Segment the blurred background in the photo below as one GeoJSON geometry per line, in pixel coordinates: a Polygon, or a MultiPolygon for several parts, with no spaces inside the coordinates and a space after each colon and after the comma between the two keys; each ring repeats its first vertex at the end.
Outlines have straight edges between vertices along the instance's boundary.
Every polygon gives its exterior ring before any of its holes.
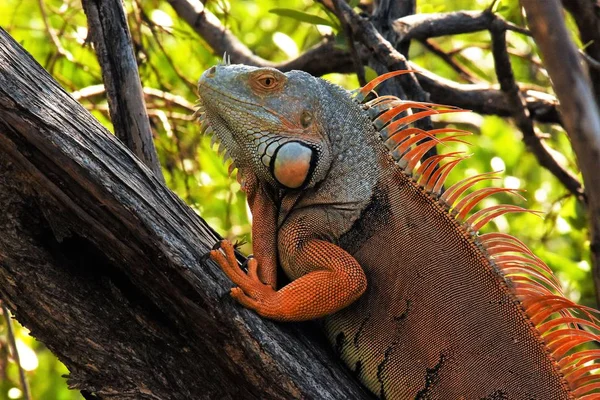
{"type": "MultiPolygon", "coordinates": [[[[167,184],[224,237],[248,241],[242,249],[247,253],[251,250],[250,217],[239,184],[227,174],[227,166],[211,148],[209,139],[202,136],[192,117],[196,95],[195,82],[203,71],[220,60],[203,39],[175,14],[168,2],[149,0],[126,1],[125,5],[145,93],[156,145],[167,184]]],[[[500,195],[485,201],[482,206],[511,202],[542,212],[542,218],[522,213],[498,218],[485,229],[511,233],[521,239],[555,271],[570,298],[585,305],[596,306],[590,272],[588,230],[585,212],[578,200],[525,149],[520,132],[509,119],[468,113],[449,116],[435,125],[449,124],[473,132],[469,147],[461,145],[441,148],[439,152],[464,151],[473,155],[452,172],[448,182],[452,183],[476,173],[494,170],[504,171],[501,180],[492,184],[524,189],[525,201],[500,195]]],[[[68,91],[108,128],[112,129],[99,66],[94,52],[87,40],[87,22],[79,1],[43,0],[3,0],[0,4],[0,26],[7,31],[68,91]]],[[[206,8],[256,54],[268,60],[281,61],[294,58],[329,35],[334,35],[340,47],[346,46],[338,21],[312,0],[285,0],[237,1],[215,0],[206,2],[206,8]]],[[[431,39],[427,45],[414,41],[410,49],[410,59],[432,72],[456,82],[492,85],[496,83],[489,33],[484,32],[431,39]],[[449,57],[454,67],[433,51],[431,44],[449,57]]],[[[44,346],[29,335],[28,330],[12,320],[20,362],[35,399],[83,399],[78,391],[68,391],[65,376],[69,372],[44,346]]],[[[508,31],[508,47],[516,79],[524,86],[551,94],[552,90],[531,37],[508,31]]],[[[12,319],[5,312],[0,321],[0,399],[23,399],[17,366],[10,350],[7,321],[12,319]]],[[[579,176],[568,137],[558,125],[539,125],[554,156],[563,166],[579,176]]],[[[446,12],[456,10],[482,10],[490,5],[490,0],[417,0],[417,13],[446,12]]],[[[502,1],[495,12],[520,27],[526,24],[517,1],[502,1]]],[[[355,75],[332,74],[323,77],[351,90],[359,85],[355,75]]],[[[376,76],[372,70],[367,70],[367,79],[376,76]]],[[[570,30],[576,32],[573,22],[568,20],[570,30]]]]}

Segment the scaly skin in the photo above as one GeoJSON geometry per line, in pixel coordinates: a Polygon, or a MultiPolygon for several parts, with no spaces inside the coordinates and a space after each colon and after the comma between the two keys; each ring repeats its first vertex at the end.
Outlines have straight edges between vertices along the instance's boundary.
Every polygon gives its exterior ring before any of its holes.
{"type": "Polygon", "coordinates": [[[248,274],[239,269],[228,240],[210,254],[236,286],[231,293],[241,304],[263,316],[280,321],[297,321],[324,317],[326,334],[344,361],[373,393],[385,399],[569,399],[576,398],[550,350],[528,312],[531,290],[521,297],[515,288],[527,285],[508,282],[500,272],[501,258],[493,259],[495,253],[516,248],[503,238],[489,238],[485,243],[459,221],[437,195],[423,188],[407,172],[406,159],[394,159],[381,140],[368,112],[341,88],[297,70],[284,74],[269,68],[260,69],[238,65],[217,65],[204,73],[199,82],[201,118],[226,149],[238,169],[253,216],[253,244],[256,257],[248,262],[248,274]],[[281,267],[292,283],[276,288],[277,267],[281,267]]]}

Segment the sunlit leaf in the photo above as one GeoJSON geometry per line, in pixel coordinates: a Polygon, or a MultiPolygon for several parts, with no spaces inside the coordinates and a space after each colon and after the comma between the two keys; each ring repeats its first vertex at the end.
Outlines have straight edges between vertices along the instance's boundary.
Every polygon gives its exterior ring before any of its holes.
{"type": "Polygon", "coordinates": [[[269,12],[277,15],[294,19],[298,21],[309,23],[315,25],[325,25],[333,27],[337,26],[331,21],[316,15],[292,9],[284,8],[276,8],[269,10],[269,12]]]}

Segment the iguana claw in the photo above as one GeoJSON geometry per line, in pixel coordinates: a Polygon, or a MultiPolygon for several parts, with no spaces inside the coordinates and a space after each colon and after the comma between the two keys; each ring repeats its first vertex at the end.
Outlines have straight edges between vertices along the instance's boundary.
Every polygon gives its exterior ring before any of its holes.
{"type": "Polygon", "coordinates": [[[214,246],[210,253],[210,258],[218,264],[226,275],[233,281],[233,283],[239,286],[231,289],[231,296],[244,306],[254,310],[263,316],[272,305],[277,293],[272,287],[261,282],[258,276],[258,261],[253,257],[249,257],[246,261],[248,272],[246,273],[241,269],[235,256],[234,245],[228,240],[222,240],[214,246]]]}

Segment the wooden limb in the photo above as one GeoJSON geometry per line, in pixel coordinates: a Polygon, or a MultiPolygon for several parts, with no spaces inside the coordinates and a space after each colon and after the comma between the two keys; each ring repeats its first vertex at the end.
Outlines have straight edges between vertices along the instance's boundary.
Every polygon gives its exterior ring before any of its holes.
{"type": "MultiPolygon", "coordinates": [[[[381,35],[373,25],[373,24],[366,19],[357,15],[347,3],[343,2],[339,2],[340,13],[337,17],[344,20],[352,28],[353,36],[370,50],[373,56],[386,67],[389,71],[409,69],[405,56],[400,53],[386,40],[381,35]]],[[[421,87],[414,74],[405,74],[397,78],[405,89],[408,95],[412,100],[421,101],[429,101],[429,94],[421,87]]],[[[335,8],[331,11],[335,12],[335,8]]]]}
{"type": "Polygon", "coordinates": [[[515,80],[507,48],[505,26],[499,20],[491,24],[490,32],[492,36],[492,52],[494,59],[496,73],[501,89],[504,93],[509,103],[513,105],[512,117],[523,134],[523,140],[528,148],[534,155],[540,165],[549,171],[580,201],[586,203],[585,195],[581,184],[576,176],[560,165],[537,133],[532,119],[521,94],[522,93],[515,80]]]}
{"type": "MultiPolygon", "coordinates": [[[[415,13],[416,9],[416,0],[376,0],[376,7],[372,14],[372,19],[376,21],[386,20],[385,25],[392,21],[415,13]]],[[[379,26],[376,22],[375,26],[379,26]]]]}
{"type": "Polygon", "coordinates": [[[237,63],[260,66],[273,66],[273,63],[256,55],[241,42],[236,36],[223,26],[217,17],[204,7],[203,3],[199,1],[183,0],[168,0],[168,2],[179,17],[183,20],[202,37],[215,52],[220,55],[226,52],[230,56],[233,63],[237,63]]]}
{"type": "Polygon", "coordinates": [[[296,58],[282,63],[274,63],[257,56],[234,35],[222,25],[217,17],[209,11],[205,9],[201,2],[188,0],[167,0],[179,17],[185,21],[205,40],[215,53],[220,55],[226,52],[231,58],[232,62],[263,67],[274,67],[284,72],[295,69],[305,71],[313,75],[318,76],[333,72],[354,73],[352,59],[349,53],[336,47],[334,40],[326,39],[296,58]]]}
{"type": "Polygon", "coordinates": [[[600,156],[600,117],[597,103],[588,78],[581,64],[581,59],[565,25],[562,9],[558,0],[547,0],[543,2],[536,0],[520,0],[526,12],[529,27],[538,46],[543,60],[552,81],[553,87],[560,101],[563,121],[578,159],[578,163],[582,173],[588,202],[588,207],[591,229],[591,254],[597,301],[600,305],[600,176],[598,172],[600,156]],[[556,50],[560,48],[560,57],[556,56],[556,50]]]}
{"type": "Polygon", "coordinates": [[[31,334],[46,344],[70,370],[69,384],[89,398],[116,399],[209,399],[370,398],[347,373],[311,324],[276,324],[260,318],[235,304],[228,294],[231,283],[205,256],[218,238],[214,231],[191,209],[161,183],[155,175],[72,98],[4,31],[0,29],[0,240],[0,296],[19,321],[31,330],[31,334]]]}
{"type": "Polygon", "coordinates": [[[370,20],[375,28],[379,31],[386,40],[397,45],[394,47],[402,54],[408,57],[410,46],[410,40],[403,41],[398,44],[398,34],[392,26],[395,20],[415,14],[416,8],[416,0],[377,0],[376,7],[371,16],[370,20]]]}
{"type": "Polygon", "coordinates": [[[404,41],[413,39],[424,40],[436,37],[469,33],[486,30],[489,30],[491,22],[499,21],[506,29],[529,35],[527,30],[502,19],[495,15],[489,8],[483,11],[462,11],[446,13],[416,14],[397,19],[393,24],[393,28],[398,34],[398,41],[404,41]]]}
{"type": "MultiPolygon", "coordinates": [[[[189,24],[212,48],[218,54],[228,53],[234,62],[257,66],[273,66],[283,71],[288,71],[294,69],[303,70],[317,76],[335,72],[340,73],[355,73],[354,65],[350,53],[335,47],[333,41],[326,41],[310,49],[295,59],[279,64],[275,64],[256,56],[230,32],[222,26],[219,20],[199,3],[193,3],[189,0],[169,0],[170,4],[179,16],[189,24]]],[[[417,76],[418,82],[431,97],[432,102],[450,104],[482,114],[505,116],[511,116],[511,107],[501,91],[487,85],[468,85],[455,83],[419,67],[409,62],[409,68],[421,71],[417,76]]],[[[523,94],[532,117],[537,121],[547,123],[561,123],[556,107],[558,103],[550,94],[525,90],[523,94]]],[[[368,58],[369,53],[358,51],[364,63],[368,58]]],[[[322,2],[333,10],[333,2],[324,0],[322,2]]]]}
{"type": "Polygon", "coordinates": [[[584,46],[583,53],[590,66],[589,73],[594,89],[596,98],[600,99],[600,70],[598,62],[600,59],[600,18],[598,15],[600,8],[599,3],[586,0],[562,0],[563,6],[572,16],[578,28],[581,41],[584,46]]]}
{"type": "Polygon", "coordinates": [[[137,65],[132,46],[131,39],[122,2],[118,0],[110,0],[99,2],[91,0],[83,0],[82,4],[87,17],[91,38],[102,70],[103,80],[106,88],[110,113],[116,136],[141,160],[151,169],[160,181],[164,183],[164,179],[154,144],[148,116],[146,109],[137,65]]]}
{"type": "MultiPolygon", "coordinates": [[[[416,77],[423,88],[431,95],[431,102],[449,104],[486,115],[511,116],[512,106],[508,101],[501,90],[485,84],[462,84],[446,79],[427,70],[409,61],[409,68],[418,71],[416,77]]],[[[557,108],[559,103],[554,97],[545,93],[533,90],[522,90],[522,95],[526,102],[527,108],[532,118],[536,121],[546,123],[555,123],[562,124],[557,108]]]]}
{"type": "MultiPolygon", "coordinates": [[[[406,62],[405,58],[395,50],[389,43],[385,42],[377,32],[369,27],[369,23],[352,12],[353,16],[350,25],[360,33],[355,33],[355,37],[363,42],[375,56],[392,69],[411,69],[419,72],[415,76],[424,93],[429,93],[432,102],[453,105],[465,109],[469,109],[481,114],[505,116],[510,116],[512,112],[512,106],[506,99],[502,91],[484,84],[461,84],[448,80],[425,69],[410,61],[406,62]]],[[[532,118],[537,121],[547,123],[561,123],[557,108],[558,102],[552,95],[531,90],[524,90],[523,95],[532,118]]],[[[348,6],[343,8],[352,11],[348,6]]]]}

